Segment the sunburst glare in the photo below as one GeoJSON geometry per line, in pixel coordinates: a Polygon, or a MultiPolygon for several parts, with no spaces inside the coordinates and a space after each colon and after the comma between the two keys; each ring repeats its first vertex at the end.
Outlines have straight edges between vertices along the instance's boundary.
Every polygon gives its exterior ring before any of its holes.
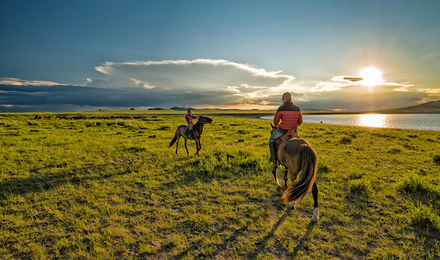
{"type": "Polygon", "coordinates": [[[361,83],[366,86],[373,86],[381,84],[383,81],[382,76],[382,72],[375,68],[371,67],[369,68],[364,69],[360,72],[360,76],[364,79],[359,83],[361,83]]]}

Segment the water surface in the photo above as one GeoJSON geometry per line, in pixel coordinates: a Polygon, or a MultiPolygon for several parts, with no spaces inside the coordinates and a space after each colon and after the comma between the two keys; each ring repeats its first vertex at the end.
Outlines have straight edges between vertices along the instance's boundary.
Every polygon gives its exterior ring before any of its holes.
{"type": "MultiPolygon", "coordinates": [[[[355,114],[345,115],[334,114],[332,115],[303,115],[303,122],[343,125],[363,126],[372,127],[395,128],[408,129],[423,130],[440,131],[440,114],[355,114]]],[[[265,116],[261,118],[272,120],[274,116],[265,116]]]]}

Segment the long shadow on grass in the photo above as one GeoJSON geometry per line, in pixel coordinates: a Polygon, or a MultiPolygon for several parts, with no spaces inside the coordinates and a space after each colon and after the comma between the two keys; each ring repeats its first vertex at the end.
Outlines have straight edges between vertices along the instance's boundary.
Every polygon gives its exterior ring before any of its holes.
{"type": "Polygon", "coordinates": [[[286,206],[286,210],[274,225],[269,233],[263,237],[262,242],[256,244],[258,244],[259,245],[257,249],[253,254],[253,257],[251,258],[257,258],[258,255],[265,249],[267,244],[274,235],[276,231],[279,227],[285,220],[289,214],[293,209],[287,208],[286,206]]]}
{"type": "MultiPolygon", "coordinates": [[[[252,219],[245,224],[247,225],[242,226],[234,231],[231,235],[224,240],[223,244],[222,244],[218,246],[216,251],[212,253],[212,254],[211,258],[215,258],[220,254],[226,250],[227,250],[228,246],[247,230],[248,230],[248,226],[255,221],[256,221],[256,217],[255,219],[252,219]]],[[[202,243],[204,239],[203,237],[195,242],[189,247],[174,257],[172,258],[175,259],[180,259],[197,250],[202,243]]],[[[284,214],[281,221],[281,218],[274,229],[272,230],[273,234],[275,231],[281,223],[285,218],[284,214]]],[[[206,255],[202,254],[195,256],[198,257],[206,257],[206,255]]]]}
{"type": "Polygon", "coordinates": [[[112,176],[130,173],[130,169],[126,168],[121,171],[117,171],[107,174],[97,174],[94,172],[99,172],[99,169],[105,169],[105,165],[94,165],[80,168],[74,168],[67,171],[61,171],[56,174],[46,174],[36,175],[45,168],[37,169],[33,169],[34,175],[28,178],[16,179],[0,182],[0,206],[6,206],[7,204],[8,197],[12,195],[24,195],[32,192],[47,191],[64,184],[69,183],[76,185],[88,180],[93,180],[112,177],[112,176]],[[77,177],[78,173],[81,177],[77,177]]]}
{"type": "Polygon", "coordinates": [[[304,235],[300,240],[298,244],[293,250],[292,255],[294,259],[296,255],[297,257],[298,252],[303,250],[302,249],[304,248],[305,244],[309,239],[310,241],[310,236],[312,233],[317,224],[316,223],[318,222],[311,220],[308,226],[307,231],[304,235]]]}

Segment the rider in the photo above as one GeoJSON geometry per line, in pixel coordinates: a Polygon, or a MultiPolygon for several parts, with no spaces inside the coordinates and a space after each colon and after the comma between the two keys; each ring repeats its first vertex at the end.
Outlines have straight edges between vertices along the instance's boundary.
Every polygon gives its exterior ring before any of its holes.
{"type": "Polygon", "coordinates": [[[190,110],[188,110],[186,115],[185,118],[188,124],[188,137],[190,137],[190,131],[192,130],[194,123],[194,119],[198,119],[198,117],[193,115],[192,116],[192,111],[190,110]]]}
{"type": "Polygon", "coordinates": [[[290,130],[295,130],[295,137],[299,138],[298,132],[297,130],[298,126],[302,124],[302,115],[299,107],[293,104],[291,100],[291,95],[289,92],[285,92],[282,96],[283,105],[279,107],[274,117],[273,121],[275,127],[278,127],[271,135],[269,139],[270,157],[269,162],[276,162],[275,140],[284,135],[290,130]]]}

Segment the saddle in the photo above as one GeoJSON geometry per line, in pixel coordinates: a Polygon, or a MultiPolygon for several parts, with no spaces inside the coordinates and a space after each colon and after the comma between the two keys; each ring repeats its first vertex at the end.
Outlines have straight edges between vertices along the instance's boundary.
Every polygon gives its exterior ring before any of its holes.
{"type": "Polygon", "coordinates": [[[288,140],[292,138],[297,138],[295,134],[295,130],[288,130],[288,131],[285,135],[280,137],[275,140],[275,152],[276,152],[279,146],[284,140],[288,140]]]}
{"type": "Polygon", "coordinates": [[[282,138],[282,140],[294,138],[296,138],[295,131],[297,130],[288,130],[288,131],[282,138]]]}

